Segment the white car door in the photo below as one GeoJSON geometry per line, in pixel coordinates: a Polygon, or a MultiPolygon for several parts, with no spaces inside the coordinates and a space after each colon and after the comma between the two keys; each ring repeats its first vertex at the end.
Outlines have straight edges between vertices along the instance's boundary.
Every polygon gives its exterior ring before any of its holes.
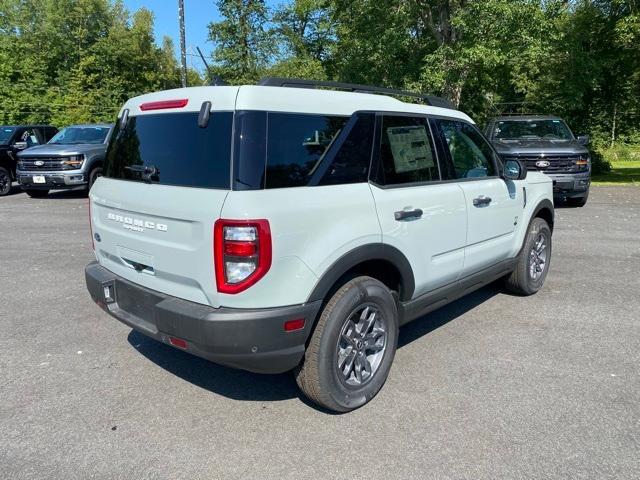
{"type": "Polygon", "coordinates": [[[443,175],[451,179],[456,179],[464,193],[468,216],[464,266],[462,276],[467,276],[508,258],[512,250],[516,225],[522,220],[523,202],[522,188],[518,188],[517,182],[504,180],[498,176],[497,155],[476,127],[463,121],[448,119],[434,119],[431,124],[440,136],[440,140],[443,145],[443,156],[447,157],[443,175]]]}
{"type": "Polygon", "coordinates": [[[373,195],[382,232],[382,241],[399,249],[408,259],[413,269],[415,284],[414,298],[442,286],[457,281],[463,266],[467,224],[465,196],[457,183],[441,183],[440,171],[427,117],[383,114],[378,117],[378,144],[374,154],[371,189],[373,195]]]}

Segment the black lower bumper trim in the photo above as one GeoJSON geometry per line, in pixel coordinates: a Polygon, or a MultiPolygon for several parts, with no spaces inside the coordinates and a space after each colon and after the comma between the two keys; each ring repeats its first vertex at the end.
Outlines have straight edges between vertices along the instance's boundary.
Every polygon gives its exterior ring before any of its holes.
{"type": "Polygon", "coordinates": [[[138,331],[161,342],[171,345],[170,336],[186,340],[186,351],[220,364],[260,373],[280,373],[290,370],[298,365],[304,353],[305,345],[321,305],[320,301],[301,305],[263,309],[242,309],[216,308],[191,302],[142,287],[114,274],[94,261],[85,268],[86,284],[93,300],[110,315],[138,331]],[[290,332],[284,332],[284,322],[300,318],[306,319],[304,329],[290,332]]]}

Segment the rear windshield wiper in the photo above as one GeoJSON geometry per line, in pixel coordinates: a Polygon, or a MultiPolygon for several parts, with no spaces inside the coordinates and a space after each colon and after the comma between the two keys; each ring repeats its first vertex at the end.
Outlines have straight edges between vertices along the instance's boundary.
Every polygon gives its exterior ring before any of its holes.
{"type": "Polygon", "coordinates": [[[133,172],[140,173],[143,181],[150,183],[155,178],[156,181],[159,181],[159,170],[156,166],[152,165],[133,165],[131,166],[125,166],[124,168],[133,172]]]}

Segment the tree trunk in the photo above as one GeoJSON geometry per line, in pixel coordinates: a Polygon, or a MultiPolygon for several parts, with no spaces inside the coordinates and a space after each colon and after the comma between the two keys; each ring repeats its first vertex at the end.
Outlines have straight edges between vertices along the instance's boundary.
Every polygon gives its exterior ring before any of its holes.
{"type": "Polygon", "coordinates": [[[611,147],[614,147],[616,138],[616,133],[617,113],[617,103],[614,103],[613,116],[612,122],[611,139],[611,147]]]}

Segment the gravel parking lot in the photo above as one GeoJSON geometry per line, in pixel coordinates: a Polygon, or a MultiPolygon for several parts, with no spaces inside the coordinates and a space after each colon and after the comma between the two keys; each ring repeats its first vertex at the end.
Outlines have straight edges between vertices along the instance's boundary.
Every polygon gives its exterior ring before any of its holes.
{"type": "Polygon", "coordinates": [[[0,471],[5,479],[170,478],[298,478],[640,478],[640,187],[596,187],[585,209],[558,208],[551,270],[544,288],[536,297],[520,298],[505,294],[498,285],[485,288],[402,329],[396,359],[386,386],[368,406],[347,415],[331,415],[318,410],[301,398],[291,375],[262,376],[220,367],[143,337],[106,315],[91,302],[84,286],[83,266],[92,259],[86,198],[70,193],[55,193],[40,201],[19,193],[0,199],[0,471]]]}

